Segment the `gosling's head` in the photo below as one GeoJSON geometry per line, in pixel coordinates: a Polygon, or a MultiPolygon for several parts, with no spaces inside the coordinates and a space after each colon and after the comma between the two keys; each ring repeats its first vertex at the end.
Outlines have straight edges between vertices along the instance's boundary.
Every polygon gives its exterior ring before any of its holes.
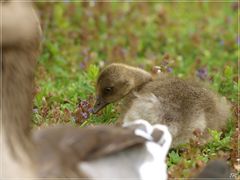
{"type": "Polygon", "coordinates": [[[119,100],[129,93],[135,86],[134,79],[131,75],[131,71],[130,71],[128,66],[123,64],[118,64],[114,63],[109,65],[105,68],[103,70],[100,74],[97,81],[96,90],[96,101],[93,109],[93,113],[96,113],[110,103],[114,102],[119,100]]]}

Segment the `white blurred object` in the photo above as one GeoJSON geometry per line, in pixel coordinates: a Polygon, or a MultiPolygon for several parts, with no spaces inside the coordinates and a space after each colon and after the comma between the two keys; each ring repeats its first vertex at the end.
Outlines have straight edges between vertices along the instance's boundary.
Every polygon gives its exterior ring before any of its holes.
{"type": "Polygon", "coordinates": [[[160,179],[162,180],[167,179],[167,173],[166,156],[170,147],[172,139],[167,127],[163,125],[155,125],[153,126],[144,120],[138,120],[122,125],[126,128],[131,128],[135,129],[136,135],[146,138],[147,140],[145,144],[126,149],[117,153],[116,153],[90,161],[84,162],[79,164],[79,168],[85,172],[90,178],[94,179],[103,178],[110,179],[135,178],[133,179],[150,180],[160,179]]]}

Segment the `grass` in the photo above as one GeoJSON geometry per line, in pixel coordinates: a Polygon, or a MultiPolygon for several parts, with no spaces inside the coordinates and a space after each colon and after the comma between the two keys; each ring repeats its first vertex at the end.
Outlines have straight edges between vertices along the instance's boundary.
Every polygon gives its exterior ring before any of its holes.
{"type": "Polygon", "coordinates": [[[209,131],[213,139],[205,146],[198,141],[200,135],[196,134],[192,141],[181,148],[170,151],[168,157],[169,177],[190,177],[206,164],[210,159],[222,158],[227,160],[235,173],[239,168],[237,161],[238,138],[237,117],[239,112],[238,105],[238,77],[237,70],[240,38],[238,34],[237,18],[238,14],[236,6],[233,2],[217,3],[204,2],[182,3],[173,2],[167,3],[122,3],[118,2],[98,3],[90,2],[72,3],[68,1],[60,3],[37,3],[44,33],[42,54],[39,59],[37,71],[33,119],[34,126],[40,127],[58,123],[71,123],[77,126],[82,126],[105,123],[105,124],[114,123],[119,115],[117,105],[110,105],[98,115],[90,115],[89,110],[94,102],[95,82],[99,72],[104,65],[113,62],[122,62],[141,67],[149,71],[155,66],[160,66],[162,70],[180,77],[195,77],[209,83],[211,88],[223,95],[233,104],[232,110],[233,114],[229,121],[226,132],[209,131]]]}

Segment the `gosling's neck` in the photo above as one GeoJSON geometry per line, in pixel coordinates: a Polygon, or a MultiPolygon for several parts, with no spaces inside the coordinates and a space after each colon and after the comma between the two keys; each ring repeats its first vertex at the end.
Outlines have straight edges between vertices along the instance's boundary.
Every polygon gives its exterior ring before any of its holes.
{"type": "Polygon", "coordinates": [[[2,81],[2,85],[1,89],[2,93],[2,104],[1,104],[3,132],[4,140],[10,151],[12,155],[15,159],[20,161],[28,159],[31,159],[32,150],[31,135],[30,136],[31,130],[32,104],[33,96],[32,97],[33,90],[34,78],[35,58],[34,54],[24,50],[20,48],[18,49],[9,47],[7,48],[3,48],[3,62],[2,81]]]}
{"type": "Polygon", "coordinates": [[[32,98],[34,79],[34,70],[36,61],[36,57],[37,53],[33,52],[31,49],[13,48],[9,47],[2,49],[3,56],[2,57],[3,70],[1,71],[1,75],[2,85],[0,90],[2,95],[1,99],[0,112],[2,115],[0,118],[1,124],[2,126],[0,132],[0,146],[2,147],[1,158],[3,162],[3,168],[4,166],[2,177],[34,177],[35,168],[34,164],[35,152],[35,148],[33,143],[31,139],[31,126],[32,104],[33,96],[32,98]]]}
{"type": "Polygon", "coordinates": [[[33,157],[34,152],[33,151],[34,147],[33,143],[31,139],[31,130],[32,108],[34,81],[34,77],[36,61],[40,51],[40,37],[41,33],[40,29],[37,37],[31,41],[27,42],[23,42],[21,46],[18,47],[14,46],[10,46],[6,47],[2,46],[2,60],[3,70],[1,71],[1,75],[2,85],[0,90],[2,95],[2,99],[1,103],[0,108],[2,115],[1,119],[3,128],[2,126],[3,131],[0,130],[0,134],[1,133],[12,157],[18,161],[30,161],[33,157]]]}

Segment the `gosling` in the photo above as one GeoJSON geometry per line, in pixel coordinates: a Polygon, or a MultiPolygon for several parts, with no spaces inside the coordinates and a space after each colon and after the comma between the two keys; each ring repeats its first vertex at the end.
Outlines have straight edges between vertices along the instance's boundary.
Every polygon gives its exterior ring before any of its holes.
{"type": "Polygon", "coordinates": [[[205,133],[208,128],[216,130],[221,130],[225,126],[230,113],[230,106],[225,97],[221,97],[203,85],[197,82],[189,80],[185,80],[162,73],[154,79],[151,74],[141,69],[122,64],[114,63],[104,68],[97,79],[96,92],[96,101],[93,110],[94,113],[96,113],[109,104],[123,99],[120,116],[117,123],[121,124],[133,121],[137,119],[144,119],[153,124],[160,123],[168,126],[169,130],[173,137],[173,142],[172,147],[176,147],[180,144],[187,143],[193,136],[193,131],[197,129],[205,133]]]}

